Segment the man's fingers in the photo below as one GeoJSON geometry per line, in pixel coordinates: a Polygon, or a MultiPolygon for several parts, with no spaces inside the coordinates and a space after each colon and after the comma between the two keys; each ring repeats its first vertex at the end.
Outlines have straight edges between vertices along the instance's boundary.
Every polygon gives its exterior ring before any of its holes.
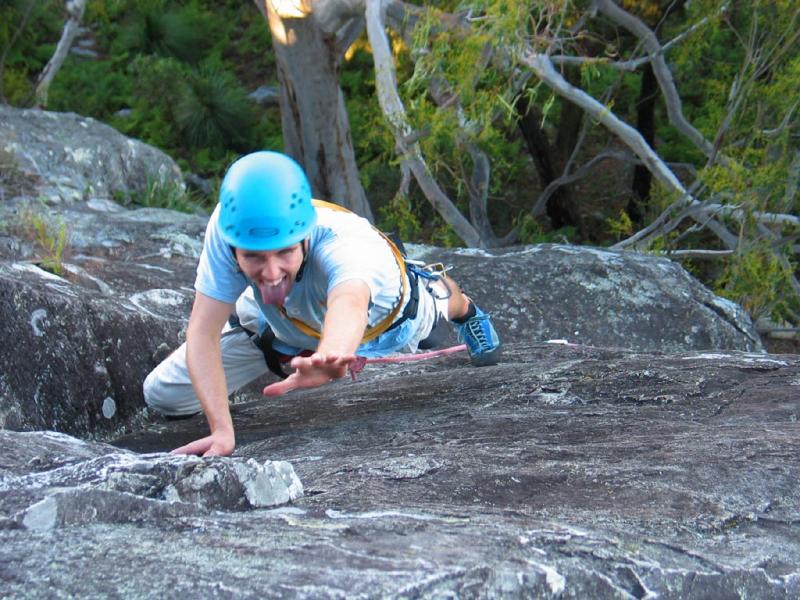
{"type": "Polygon", "coordinates": [[[352,354],[315,353],[307,357],[298,356],[292,359],[290,366],[296,370],[289,377],[282,381],[273,383],[265,387],[262,391],[263,396],[279,396],[295,389],[320,386],[346,375],[345,368],[358,361],[358,357],[352,354]]]}
{"type": "Polygon", "coordinates": [[[175,449],[171,451],[171,454],[196,455],[203,455],[208,451],[212,444],[211,438],[207,437],[199,440],[196,440],[190,443],[175,449]]]}
{"type": "Polygon", "coordinates": [[[348,366],[358,361],[358,357],[355,355],[343,355],[338,357],[334,365],[339,367],[348,366]]]}
{"type": "Polygon", "coordinates": [[[286,393],[296,388],[298,386],[291,380],[296,379],[296,375],[292,374],[285,380],[267,385],[262,391],[263,396],[278,396],[286,393]]]}

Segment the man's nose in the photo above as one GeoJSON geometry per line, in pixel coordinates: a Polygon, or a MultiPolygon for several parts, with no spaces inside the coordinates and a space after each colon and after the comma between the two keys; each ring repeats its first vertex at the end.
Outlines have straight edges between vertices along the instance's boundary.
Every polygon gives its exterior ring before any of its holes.
{"type": "Polygon", "coordinates": [[[264,263],[261,271],[262,279],[269,281],[276,281],[282,277],[282,271],[278,262],[273,260],[267,259],[264,263]]]}

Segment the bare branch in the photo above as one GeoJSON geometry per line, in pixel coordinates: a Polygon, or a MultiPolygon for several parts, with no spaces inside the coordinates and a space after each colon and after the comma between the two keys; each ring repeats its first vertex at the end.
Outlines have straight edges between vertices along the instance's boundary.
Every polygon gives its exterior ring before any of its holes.
{"type": "Polygon", "coordinates": [[[484,246],[493,247],[498,245],[498,241],[491,226],[488,216],[488,195],[491,172],[490,161],[484,152],[470,139],[469,134],[476,129],[476,124],[469,121],[465,114],[458,95],[443,78],[432,78],[428,87],[430,94],[439,107],[455,112],[461,130],[454,135],[457,146],[466,150],[472,159],[473,169],[471,177],[465,177],[467,184],[466,188],[470,198],[469,209],[471,222],[480,234],[484,246]]]}
{"type": "MultiPolygon", "coordinates": [[[[596,64],[610,67],[616,70],[625,71],[636,71],[642,66],[653,61],[650,55],[626,61],[614,61],[604,57],[586,57],[559,55],[551,55],[551,61],[557,65],[573,65],[596,64]]],[[[660,47],[658,54],[662,55],[696,31],[708,23],[712,19],[709,17],[705,17],[660,47]]],[[[724,11],[727,5],[723,5],[717,13],[724,11]]]]}
{"type": "Polygon", "coordinates": [[[418,144],[405,142],[413,135],[413,130],[407,120],[404,106],[398,93],[393,58],[386,34],[384,22],[386,0],[375,0],[366,3],[367,31],[373,54],[379,103],[394,133],[398,150],[408,164],[423,192],[434,208],[468,246],[479,247],[482,241],[478,232],[467,220],[437,184],[425,162],[418,144]]]}
{"type": "Polygon", "coordinates": [[[800,226],[800,217],[787,214],[770,213],[758,211],[749,212],[736,205],[710,204],[705,204],[701,210],[721,214],[735,218],[739,221],[743,221],[748,216],[750,216],[760,223],[769,224],[778,224],[800,226]]]}
{"type": "Polygon", "coordinates": [[[582,179],[587,176],[598,162],[610,158],[619,158],[621,153],[609,151],[600,153],[584,164],[572,173],[568,173],[566,169],[562,175],[549,183],[538,197],[536,202],[529,212],[530,215],[535,218],[545,214],[547,203],[552,195],[560,188],[582,179]]]}
{"type": "Polygon", "coordinates": [[[620,7],[611,0],[594,0],[593,4],[597,9],[615,22],[632,32],[645,46],[651,59],[651,66],[664,96],[669,120],[672,124],[710,158],[715,154],[715,147],[695,128],[689,123],[682,113],[682,103],[677,91],[671,72],[663,56],[663,49],[654,33],[643,22],[620,7]]]}
{"type": "Polygon", "coordinates": [[[341,28],[337,31],[336,38],[336,45],[339,51],[339,54],[343,57],[345,53],[358,38],[364,30],[365,26],[365,21],[362,14],[359,16],[351,19],[341,28]]]}
{"type": "MultiPolygon", "coordinates": [[[[582,90],[570,84],[557,72],[547,56],[528,49],[520,55],[520,62],[533,70],[535,74],[558,94],[577,105],[619,137],[642,161],[644,165],[665,187],[680,194],[680,198],[676,205],[702,206],[683,185],[677,177],[647,143],[636,129],[620,120],[612,111],[582,90]]],[[[726,243],[730,243],[731,238],[736,239],[720,224],[709,220],[708,227],[726,243]]],[[[646,235],[645,230],[615,245],[614,249],[621,249],[631,245],[646,235]]]]}
{"type": "Polygon", "coordinates": [[[400,163],[401,175],[401,181],[395,194],[395,198],[401,197],[408,198],[410,191],[410,186],[412,174],[408,165],[404,162],[400,163]]]}
{"type": "Polygon", "coordinates": [[[680,258],[709,259],[718,259],[733,255],[735,251],[733,250],[717,250],[695,249],[687,249],[683,250],[675,250],[664,252],[663,255],[669,258],[675,257],[680,258]]]}
{"type": "Polygon", "coordinates": [[[618,136],[643,162],[656,178],[668,188],[676,191],[683,195],[686,191],[682,183],[647,143],[638,131],[615,116],[612,111],[582,90],[570,84],[554,68],[552,63],[546,55],[527,50],[521,54],[520,61],[527,66],[544,82],[558,94],[579,106],[588,114],[618,136]]]}
{"type": "MultiPolygon", "coordinates": [[[[283,0],[284,4],[294,3],[303,6],[313,5],[313,15],[319,27],[325,32],[329,34],[333,34],[338,32],[347,27],[349,22],[353,19],[361,18],[364,12],[365,0],[291,0],[291,2],[287,2],[283,0]]],[[[312,11],[307,9],[309,14],[312,11]]]]}
{"type": "Polygon", "coordinates": [[[773,129],[763,130],[762,131],[763,134],[771,138],[777,137],[787,128],[791,121],[793,115],[795,111],[800,105],[800,101],[796,101],[792,106],[784,117],[779,125],[773,129]]]}
{"type": "Polygon", "coordinates": [[[69,16],[64,26],[59,42],[53,55],[45,66],[40,76],[35,92],[36,104],[41,107],[46,107],[49,87],[65,60],[76,36],[82,19],[86,4],[86,0],[68,0],[66,7],[69,16]]]}

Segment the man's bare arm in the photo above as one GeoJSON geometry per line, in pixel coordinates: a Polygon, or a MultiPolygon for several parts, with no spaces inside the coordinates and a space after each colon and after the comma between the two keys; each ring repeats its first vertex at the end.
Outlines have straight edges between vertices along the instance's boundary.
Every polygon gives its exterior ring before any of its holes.
{"type": "Polygon", "coordinates": [[[174,453],[210,456],[231,454],[235,446],[235,435],[229,408],[226,381],[222,363],[220,344],[221,331],[233,309],[233,305],[221,302],[197,292],[187,330],[186,361],[193,388],[202,407],[211,431],[210,435],[174,450],[174,453]]]}
{"type": "Polygon", "coordinates": [[[347,367],[355,358],[355,352],[360,344],[368,323],[368,312],[371,293],[365,281],[351,280],[335,286],[328,297],[326,314],[317,351],[309,357],[295,357],[289,364],[297,370],[285,380],[265,387],[263,393],[269,396],[279,395],[294,389],[315,387],[344,376],[347,372],[347,367]]]}

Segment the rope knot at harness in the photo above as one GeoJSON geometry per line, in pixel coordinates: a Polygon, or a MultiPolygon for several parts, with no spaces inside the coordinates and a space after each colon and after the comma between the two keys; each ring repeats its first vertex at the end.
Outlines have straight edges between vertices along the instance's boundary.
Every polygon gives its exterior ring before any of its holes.
{"type": "Polygon", "coordinates": [[[409,362],[434,358],[460,352],[466,350],[466,344],[461,344],[456,346],[415,354],[401,354],[387,357],[369,358],[361,356],[357,356],[355,361],[351,362],[348,367],[352,380],[355,381],[357,374],[361,372],[368,363],[394,363],[409,362]]]}

